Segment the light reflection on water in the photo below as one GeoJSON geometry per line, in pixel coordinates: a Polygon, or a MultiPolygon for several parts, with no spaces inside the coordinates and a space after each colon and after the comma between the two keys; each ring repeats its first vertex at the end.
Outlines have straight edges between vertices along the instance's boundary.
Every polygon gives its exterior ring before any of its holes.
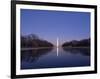
{"type": "Polygon", "coordinates": [[[25,50],[21,51],[21,69],[30,69],[45,68],[49,68],[64,67],[73,67],[86,66],[90,66],[90,49],[86,48],[77,48],[79,49],[73,48],[59,48],[59,50],[57,53],[57,48],[44,48],[46,49],[41,49],[25,50]]]}

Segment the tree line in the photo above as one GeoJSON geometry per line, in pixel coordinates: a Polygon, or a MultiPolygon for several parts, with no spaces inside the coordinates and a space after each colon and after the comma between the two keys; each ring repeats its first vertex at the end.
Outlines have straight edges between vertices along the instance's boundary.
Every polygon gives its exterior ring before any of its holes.
{"type": "Polygon", "coordinates": [[[33,48],[40,47],[53,47],[53,44],[45,40],[41,39],[37,36],[33,34],[29,34],[31,35],[22,36],[21,34],[21,46],[22,48],[26,48],[29,47],[27,48],[31,47],[35,47],[33,48]]]}
{"type": "MultiPolygon", "coordinates": [[[[38,37],[38,36],[34,34],[29,34],[31,35],[24,35],[26,36],[21,35],[21,48],[28,48],[35,47],[33,48],[42,47],[51,47],[55,46],[51,43],[38,37]]],[[[77,41],[79,40],[71,40],[73,41],[66,42],[62,44],[62,47],[90,47],[90,38],[86,39],[84,39],[77,41]]]]}
{"type": "Polygon", "coordinates": [[[63,47],[90,47],[90,38],[86,39],[84,39],[77,41],[78,40],[73,40],[69,42],[65,42],[62,46],[63,47]]]}

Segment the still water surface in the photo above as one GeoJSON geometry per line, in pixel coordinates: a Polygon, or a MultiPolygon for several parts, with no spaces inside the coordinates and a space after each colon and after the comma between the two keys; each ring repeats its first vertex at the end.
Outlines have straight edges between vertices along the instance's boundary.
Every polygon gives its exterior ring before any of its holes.
{"type": "Polygon", "coordinates": [[[47,68],[52,68],[67,67],[75,67],[86,66],[90,66],[90,52],[89,48],[76,48],[78,49],[72,48],[59,48],[59,50],[56,48],[51,49],[53,48],[44,48],[46,49],[41,49],[25,50],[21,51],[21,69],[32,69],[47,68]]]}

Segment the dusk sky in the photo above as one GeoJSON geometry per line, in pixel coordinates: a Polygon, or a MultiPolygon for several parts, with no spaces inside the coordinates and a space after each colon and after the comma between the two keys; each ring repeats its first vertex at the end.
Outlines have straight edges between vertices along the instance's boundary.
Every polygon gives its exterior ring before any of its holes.
{"type": "Polygon", "coordinates": [[[21,34],[23,35],[34,34],[38,36],[43,39],[55,44],[56,42],[57,36],[59,39],[61,44],[67,41],[74,40],[78,40],[86,38],[89,38],[90,36],[90,13],[88,12],[77,12],[61,11],[55,11],[45,10],[41,10],[25,9],[21,9],[21,34]]]}

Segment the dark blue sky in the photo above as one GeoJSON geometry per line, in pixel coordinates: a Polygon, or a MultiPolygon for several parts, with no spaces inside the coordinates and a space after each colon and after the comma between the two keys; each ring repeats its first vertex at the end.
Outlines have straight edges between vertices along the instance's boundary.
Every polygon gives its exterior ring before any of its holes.
{"type": "Polygon", "coordinates": [[[21,9],[21,33],[22,35],[35,34],[41,38],[49,41],[53,43],[57,42],[56,41],[56,39],[58,36],[61,43],[62,43],[66,41],[73,40],[78,40],[90,37],[90,13],[88,12],[77,12],[61,11],[39,10],[25,9],[21,9]]]}

